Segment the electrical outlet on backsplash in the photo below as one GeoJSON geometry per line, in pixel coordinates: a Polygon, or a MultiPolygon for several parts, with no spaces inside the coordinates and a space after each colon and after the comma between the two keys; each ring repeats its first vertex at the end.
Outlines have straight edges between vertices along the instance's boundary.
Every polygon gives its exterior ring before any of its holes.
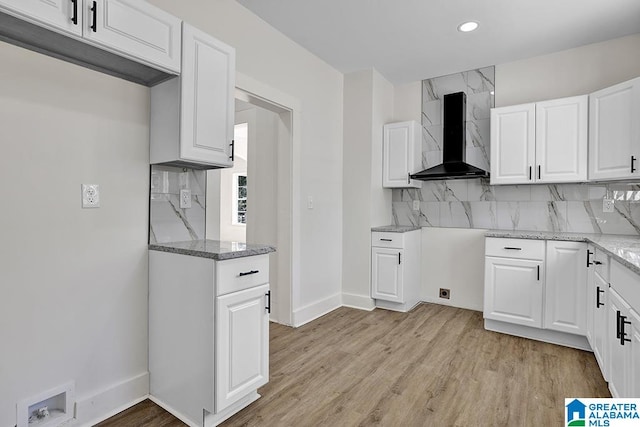
{"type": "Polygon", "coordinates": [[[487,180],[445,180],[425,182],[421,189],[393,189],[393,215],[396,225],[416,225],[426,227],[443,227],[551,231],[618,234],[640,234],[640,184],[573,184],[490,186],[487,180]],[[615,199],[614,213],[602,212],[602,201],[605,197],[615,199]],[[413,210],[413,200],[418,200],[421,205],[418,211],[413,210]]]}

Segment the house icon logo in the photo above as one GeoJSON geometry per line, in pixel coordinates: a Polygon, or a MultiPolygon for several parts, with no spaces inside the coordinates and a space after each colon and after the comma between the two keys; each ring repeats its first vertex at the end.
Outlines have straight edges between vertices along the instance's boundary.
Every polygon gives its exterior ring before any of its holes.
{"type": "Polygon", "coordinates": [[[566,418],[567,423],[566,426],[585,426],[585,413],[586,405],[579,400],[575,399],[567,405],[566,418]]]}

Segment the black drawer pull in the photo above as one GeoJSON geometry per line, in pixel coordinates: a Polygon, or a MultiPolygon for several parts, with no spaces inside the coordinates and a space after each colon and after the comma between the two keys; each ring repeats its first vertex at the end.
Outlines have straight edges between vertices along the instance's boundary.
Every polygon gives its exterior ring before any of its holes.
{"type": "Polygon", "coordinates": [[[392,239],[385,239],[381,238],[380,241],[392,242],[392,239]]]}
{"type": "Polygon", "coordinates": [[[504,249],[507,250],[522,250],[522,248],[516,247],[509,247],[505,246],[504,249]]]}
{"type": "Polygon", "coordinates": [[[259,270],[252,270],[248,272],[243,272],[239,273],[239,277],[248,276],[246,275],[251,275],[259,273],[259,270]]]}
{"type": "Polygon", "coordinates": [[[270,315],[271,311],[271,291],[268,291],[265,295],[267,299],[267,304],[265,308],[265,309],[270,315]]]}
{"type": "Polygon", "coordinates": [[[92,6],[90,10],[92,13],[92,23],[91,27],[90,27],[93,32],[97,32],[97,5],[96,1],[92,1],[92,6]]]}
{"type": "Polygon", "coordinates": [[[597,265],[601,265],[604,264],[600,261],[595,260],[593,263],[593,264],[597,265]]]}
{"type": "Polygon", "coordinates": [[[627,321],[626,322],[627,316],[620,316],[620,344],[624,346],[626,341],[627,342],[631,342],[631,339],[626,338],[627,334],[625,331],[625,325],[631,325],[631,322],[627,321]]]}
{"type": "Polygon", "coordinates": [[[71,19],[72,23],[75,25],[79,24],[78,23],[78,0],[71,0],[71,1],[73,4],[73,15],[71,19]]]}
{"type": "Polygon", "coordinates": [[[596,303],[596,308],[598,308],[605,305],[605,304],[600,301],[600,294],[603,293],[603,295],[605,291],[598,286],[597,285],[596,303]]]}
{"type": "Polygon", "coordinates": [[[587,250],[587,267],[591,266],[593,264],[590,260],[590,256],[593,255],[593,252],[589,250],[587,250]]]}
{"type": "Polygon", "coordinates": [[[633,173],[637,170],[636,169],[634,164],[636,160],[635,156],[631,156],[631,173],[633,173]]]}
{"type": "Polygon", "coordinates": [[[234,161],[235,157],[235,142],[236,141],[232,140],[231,144],[229,144],[231,148],[231,155],[229,157],[231,161],[234,161]]]}

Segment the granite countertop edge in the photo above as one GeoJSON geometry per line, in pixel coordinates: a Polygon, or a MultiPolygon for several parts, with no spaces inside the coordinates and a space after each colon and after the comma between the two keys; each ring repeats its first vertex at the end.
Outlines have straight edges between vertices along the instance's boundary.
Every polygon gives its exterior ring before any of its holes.
{"type": "Polygon", "coordinates": [[[417,226],[410,226],[390,225],[385,226],[381,226],[373,227],[371,229],[372,232],[385,232],[402,233],[419,230],[423,227],[417,226]]]}
{"type": "Polygon", "coordinates": [[[489,230],[485,233],[485,237],[510,238],[520,239],[539,240],[573,241],[590,243],[607,254],[624,266],[636,273],[640,275],[640,236],[597,234],[590,234],[563,232],[518,231],[506,230],[489,230]]]}
{"type": "MultiPolygon", "coordinates": [[[[230,249],[228,250],[185,247],[186,242],[171,243],[149,244],[148,249],[158,251],[198,257],[211,259],[220,261],[265,254],[277,251],[275,247],[267,245],[250,245],[249,247],[241,249],[230,249]]],[[[195,241],[193,245],[202,246],[196,243],[203,241],[195,241]]],[[[214,243],[218,241],[206,241],[214,243]]],[[[228,243],[226,242],[217,242],[220,243],[228,243]]]]}

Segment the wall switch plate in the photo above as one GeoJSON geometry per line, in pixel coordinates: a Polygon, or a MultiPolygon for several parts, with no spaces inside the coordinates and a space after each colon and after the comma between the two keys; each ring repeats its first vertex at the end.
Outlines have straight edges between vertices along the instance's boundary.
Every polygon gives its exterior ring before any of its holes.
{"type": "Polygon", "coordinates": [[[308,196],[307,203],[307,208],[309,209],[313,209],[313,198],[312,196],[308,196]]]}
{"type": "Polygon", "coordinates": [[[183,209],[187,209],[192,207],[191,200],[191,191],[188,189],[181,189],[180,192],[180,208],[183,209]]]}
{"type": "Polygon", "coordinates": [[[607,198],[603,199],[603,212],[607,213],[611,213],[614,212],[614,199],[605,199],[607,198]]]}
{"type": "Polygon", "coordinates": [[[415,211],[419,211],[420,209],[420,201],[418,200],[413,200],[413,210],[415,211]]]}
{"type": "Polygon", "coordinates": [[[100,202],[99,185],[95,184],[82,184],[82,208],[100,208],[100,202]]]}

